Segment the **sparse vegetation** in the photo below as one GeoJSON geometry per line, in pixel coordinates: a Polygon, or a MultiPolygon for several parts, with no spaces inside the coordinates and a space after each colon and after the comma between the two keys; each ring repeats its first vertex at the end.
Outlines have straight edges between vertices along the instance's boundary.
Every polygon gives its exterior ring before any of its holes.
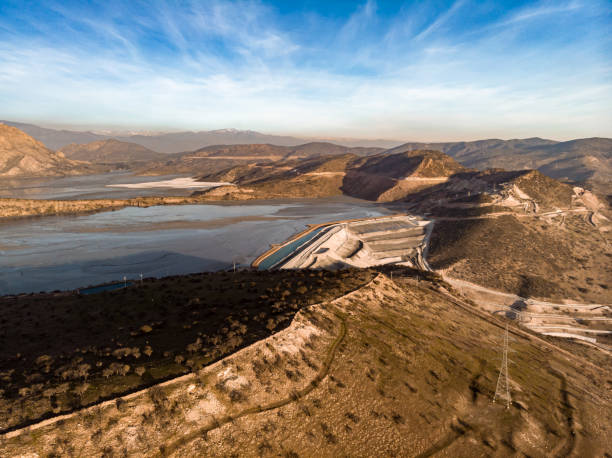
{"type": "MultiPolygon", "coordinates": [[[[5,429],[89,404],[197,369],[287,326],[296,312],[306,305],[341,295],[364,284],[374,275],[371,271],[335,272],[282,271],[276,272],[209,273],[153,280],[122,290],[82,296],[69,293],[11,296],[0,298],[0,315],[5,331],[0,337],[0,374],[3,379],[4,394],[0,402],[0,429],[5,429]],[[325,285],[315,294],[308,284],[325,285]],[[56,339],[48,336],[62,336],[56,339]]],[[[291,377],[300,377],[300,372],[290,368],[291,377]]],[[[237,402],[243,396],[237,390],[233,396],[237,402]]]]}
{"type": "Polygon", "coordinates": [[[491,402],[498,370],[499,353],[496,347],[504,325],[493,317],[471,313],[450,301],[437,290],[443,285],[437,277],[416,283],[413,270],[394,272],[395,284],[381,277],[369,285],[337,301],[300,310],[291,326],[194,374],[96,408],[87,409],[65,420],[0,443],[0,453],[11,456],[16,450],[47,455],[80,450],[82,454],[177,455],[220,455],[227,456],[258,455],[305,456],[373,455],[429,455],[442,452],[450,456],[472,456],[485,453],[538,455],[540,450],[549,450],[554,455],[604,456],[610,445],[611,403],[606,369],[610,358],[590,348],[557,341],[557,347],[547,347],[512,327],[513,365],[511,369],[513,405],[509,409],[491,402]],[[301,378],[286,378],[286,369],[303,374],[301,378]]]}

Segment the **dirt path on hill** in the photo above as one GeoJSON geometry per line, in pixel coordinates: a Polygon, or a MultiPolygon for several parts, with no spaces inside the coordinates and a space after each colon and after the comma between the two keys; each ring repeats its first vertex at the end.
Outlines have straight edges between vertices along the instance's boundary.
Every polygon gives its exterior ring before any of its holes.
{"type": "Polygon", "coordinates": [[[342,316],[339,312],[334,312],[335,316],[340,319],[340,329],[336,337],[329,348],[321,369],[317,375],[301,390],[293,391],[289,396],[262,406],[254,406],[246,409],[234,415],[229,415],[216,420],[214,417],[211,423],[180,438],[168,445],[164,447],[163,451],[155,455],[157,457],[162,457],[170,455],[180,447],[187,444],[197,438],[203,436],[216,429],[220,428],[226,424],[249,415],[261,413],[277,409],[300,400],[319,386],[319,385],[328,374],[332,364],[338,347],[345,337],[347,332],[346,317],[342,316]]]}
{"type": "MultiPolygon", "coordinates": [[[[86,411],[105,407],[115,403],[119,400],[128,400],[142,395],[153,388],[166,386],[182,382],[194,377],[197,373],[192,372],[182,375],[125,395],[118,396],[75,410],[71,412],[32,423],[24,427],[4,429],[0,434],[0,439],[9,439],[31,431],[63,421],[68,420],[86,411]]],[[[200,430],[200,434],[215,429],[232,420],[249,414],[262,412],[280,407],[296,400],[304,396],[314,389],[325,377],[329,371],[338,346],[346,334],[346,317],[339,311],[332,312],[341,320],[341,328],[338,335],[328,350],[322,369],[307,386],[289,397],[289,402],[285,399],[263,406],[252,407],[232,417],[225,417],[216,421],[220,425],[208,425],[200,430]],[[296,393],[298,397],[293,399],[296,393]]],[[[303,308],[302,310],[325,304],[332,304],[337,301],[349,297],[355,293],[371,286],[384,275],[380,273],[367,283],[338,297],[322,303],[313,304],[303,308]]],[[[210,367],[237,353],[232,353],[209,365],[210,367]]],[[[257,341],[239,351],[244,351],[250,347],[268,339],[268,338],[257,341]]],[[[177,440],[176,447],[180,445],[177,440]]]]}

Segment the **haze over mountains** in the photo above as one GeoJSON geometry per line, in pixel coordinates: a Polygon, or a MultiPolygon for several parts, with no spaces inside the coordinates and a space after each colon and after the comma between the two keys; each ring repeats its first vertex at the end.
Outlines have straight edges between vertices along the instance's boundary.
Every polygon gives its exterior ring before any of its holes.
{"type": "MultiPolygon", "coordinates": [[[[30,124],[10,121],[0,120],[0,123],[16,127],[45,144],[48,148],[56,150],[72,143],[82,144],[112,138],[122,141],[136,143],[155,151],[167,153],[175,153],[187,151],[193,151],[206,146],[215,145],[248,144],[272,144],[282,146],[294,146],[313,141],[326,141],[327,139],[317,139],[265,134],[248,130],[226,129],[194,132],[190,131],[163,133],[148,135],[139,134],[114,136],[86,131],[62,130],[46,128],[30,124]]],[[[367,140],[343,139],[342,143],[348,146],[358,146],[390,148],[399,145],[401,141],[387,140],[367,140]]]]}
{"type": "MultiPolygon", "coordinates": [[[[390,154],[414,150],[436,150],[447,154],[465,166],[479,169],[500,168],[511,170],[536,169],[551,177],[577,184],[607,195],[612,194],[612,138],[589,138],[560,142],[538,138],[504,140],[492,139],[469,142],[421,143],[409,142],[386,150],[389,141],[380,141],[379,146],[371,146],[374,141],[363,141],[361,146],[351,146],[325,142],[305,142],[300,138],[260,134],[256,132],[231,129],[203,132],[184,132],[153,135],[134,135],[113,138],[88,132],[54,130],[26,124],[6,122],[15,125],[50,148],[59,148],[70,159],[85,161],[101,166],[128,169],[144,175],[175,174],[208,175],[239,165],[262,163],[324,155],[353,154],[363,156],[382,153],[390,154]]],[[[53,167],[33,168],[24,167],[10,173],[18,175],[45,174],[53,167]]],[[[53,175],[67,174],[66,167],[47,173],[53,175]]],[[[69,173],[84,173],[83,168],[69,173]]],[[[100,170],[94,167],[89,170],[100,170]]]]}

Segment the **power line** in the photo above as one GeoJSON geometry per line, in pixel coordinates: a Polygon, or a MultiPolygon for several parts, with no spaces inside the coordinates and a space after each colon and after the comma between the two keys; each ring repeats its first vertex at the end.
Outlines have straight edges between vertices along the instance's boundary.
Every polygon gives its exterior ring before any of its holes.
{"type": "Polygon", "coordinates": [[[509,386],[508,375],[508,341],[509,337],[508,330],[508,323],[506,325],[503,348],[503,355],[499,374],[495,393],[493,398],[493,402],[496,402],[497,399],[501,399],[506,401],[507,408],[509,408],[511,403],[511,399],[509,386]]]}

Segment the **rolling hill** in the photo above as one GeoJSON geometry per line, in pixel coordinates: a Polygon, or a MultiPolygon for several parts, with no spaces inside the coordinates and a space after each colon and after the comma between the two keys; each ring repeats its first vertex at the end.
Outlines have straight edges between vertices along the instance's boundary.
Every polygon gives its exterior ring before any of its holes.
{"type": "Polygon", "coordinates": [[[161,161],[151,163],[137,170],[138,173],[152,175],[158,174],[187,173],[194,175],[201,174],[210,175],[229,168],[242,165],[269,164],[292,159],[307,158],[317,156],[332,156],[348,154],[362,155],[373,154],[381,152],[383,148],[366,148],[360,147],[354,148],[323,142],[313,142],[295,146],[283,146],[268,144],[257,144],[213,145],[204,147],[197,150],[168,156],[161,161]]]}
{"type": "Polygon", "coordinates": [[[320,197],[344,194],[354,197],[384,202],[398,200],[416,190],[448,180],[449,176],[466,169],[448,156],[436,151],[414,151],[402,153],[392,154],[381,153],[363,157],[350,153],[334,156],[321,156],[303,159],[290,159],[267,164],[260,163],[247,166],[237,167],[202,176],[200,181],[230,181],[238,186],[223,187],[204,192],[201,194],[220,197],[228,192],[228,198],[240,199],[294,197],[320,197]]]}
{"type": "Polygon", "coordinates": [[[164,159],[167,155],[162,153],[158,153],[135,143],[124,142],[113,139],[106,139],[84,144],[71,144],[64,147],[57,152],[63,153],[67,158],[77,160],[100,164],[122,164],[125,166],[133,167],[139,163],[147,163],[152,161],[164,159]]]}
{"type": "MultiPolygon", "coordinates": [[[[192,132],[179,132],[144,135],[110,135],[87,132],[44,128],[30,124],[7,121],[0,122],[17,127],[52,149],[60,149],[72,143],[81,144],[113,138],[120,141],[138,144],[154,151],[185,155],[187,151],[200,155],[207,147],[217,145],[263,145],[291,147],[303,157],[319,154],[346,154],[368,155],[384,151],[391,154],[417,150],[437,150],[449,155],[466,167],[482,170],[490,168],[502,168],[508,170],[536,169],[553,178],[587,187],[601,194],[612,196],[612,138],[587,138],[560,142],[536,137],[532,138],[507,140],[495,139],[455,142],[409,142],[397,146],[399,142],[384,140],[367,140],[345,139],[334,141],[348,146],[342,146],[324,141],[316,141],[305,144],[305,138],[262,134],[257,132],[232,129],[192,132]]],[[[214,163],[210,161],[194,163],[180,161],[173,164],[174,169],[159,163],[152,166],[151,170],[141,172],[147,174],[170,173],[189,173],[194,165],[194,174],[211,173],[239,164],[230,161],[214,163]]]]}

